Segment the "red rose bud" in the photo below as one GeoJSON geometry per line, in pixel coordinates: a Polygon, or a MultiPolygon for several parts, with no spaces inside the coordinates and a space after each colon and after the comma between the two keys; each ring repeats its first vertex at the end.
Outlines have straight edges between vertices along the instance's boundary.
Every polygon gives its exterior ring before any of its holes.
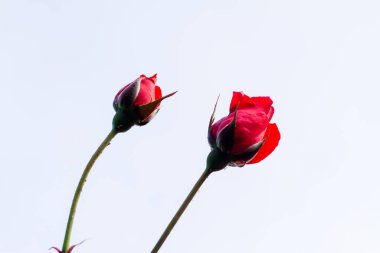
{"type": "Polygon", "coordinates": [[[274,113],[274,109],[272,105],[273,101],[268,97],[249,97],[242,92],[234,92],[230,106],[230,114],[214,123],[214,117],[216,106],[210,120],[208,132],[208,141],[212,149],[208,157],[207,162],[208,166],[211,171],[215,171],[223,169],[228,165],[241,167],[247,164],[257,163],[261,161],[274,151],[278,144],[280,139],[280,133],[275,123],[269,123],[274,113]]]}
{"type": "Polygon", "coordinates": [[[125,86],[117,93],[113,102],[113,106],[116,112],[113,121],[113,127],[116,132],[124,132],[131,128],[133,125],[137,125],[141,126],[147,124],[155,115],[159,111],[160,103],[162,100],[175,94],[176,92],[171,93],[163,97],[161,91],[160,87],[156,85],[157,74],[156,74],[151,77],[147,77],[142,75],[134,81],[125,86]]]}

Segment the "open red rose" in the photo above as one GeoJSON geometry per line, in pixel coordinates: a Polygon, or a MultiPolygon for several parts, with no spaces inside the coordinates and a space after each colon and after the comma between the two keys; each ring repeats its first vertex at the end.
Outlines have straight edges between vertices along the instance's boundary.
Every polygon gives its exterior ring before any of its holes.
{"type": "Polygon", "coordinates": [[[272,100],[268,97],[248,97],[242,92],[234,92],[231,103],[229,115],[214,123],[214,117],[216,105],[210,119],[208,131],[208,141],[211,147],[211,151],[208,155],[206,169],[199,178],[159,239],[151,252],[157,253],[184,212],[194,197],[197,192],[206,180],[213,172],[218,171],[224,168],[228,165],[235,166],[243,166],[246,164],[259,162],[267,157],[275,149],[279,142],[280,138],[280,134],[276,124],[270,123],[274,110],[272,106],[272,100]]]}
{"type": "Polygon", "coordinates": [[[274,112],[273,101],[268,97],[249,97],[242,92],[234,92],[230,106],[230,114],[213,124],[215,109],[209,124],[208,140],[213,152],[218,154],[218,159],[222,157],[224,161],[216,170],[223,168],[227,165],[234,166],[243,166],[246,164],[256,163],[261,161],[274,151],[278,144],[280,139],[280,133],[276,124],[270,122],[274,112]]]}
{"type": "Polygon", "coordinates": [[[160,102],[166,98],[175,94],[175,92],[169,94],[163,97],[160,87],[156,85],[157,73],[151,77],[147,77],[142,75],[134,81],[125,86],[117,93],[113,102],[113,107],[117,113],[115,116],[113,124],[114,128],[117,132],[123,132],[129,129],[134,124],[141,126],[147,124],[156,114],[159,110],[160,102]]]}

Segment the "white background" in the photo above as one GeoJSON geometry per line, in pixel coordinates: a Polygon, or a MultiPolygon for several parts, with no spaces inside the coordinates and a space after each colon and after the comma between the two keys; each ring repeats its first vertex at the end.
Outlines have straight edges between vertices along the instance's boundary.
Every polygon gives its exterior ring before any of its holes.
{"type": "Polygon", "coordinates": [[[160,251],[170,253],[299,253],[369,253],[380,252],[380,183],[379,149],[380,15],[380,3],[376,0],[256,1],[170,1],[0,0],[0,231],[0,253],[44,253],[53,245],[61,247],[71,200],[82,170],[95,149],[110,130],[113,115],[112,100],[119,89],[143,73],[150,75],[158,72],[158,83],[165,94],[177,90],[178,94],[163,102],[161,110],[154,120],[144,127],[135,127],[127,133],[117,136],[96,164],[83,191],[73,231],[72,243],[91,238],[73,252],[79,252],[149,252],[186,195],[203,170],[209,149],[206,138],[208,121],[217,96],[221,94],[216,119],[226,115],[232,91],[243,91],[250,96],[267,95],[272,97],[276,111],[272,121],[277,123],[282,134],[280,145],[271,156],[259,164],[225,170],[214,174],[208,179],[160,251]]]}

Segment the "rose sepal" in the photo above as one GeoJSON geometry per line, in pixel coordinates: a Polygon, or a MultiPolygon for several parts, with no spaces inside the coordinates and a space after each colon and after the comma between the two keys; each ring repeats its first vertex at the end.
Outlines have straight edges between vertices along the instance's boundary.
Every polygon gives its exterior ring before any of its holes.
{"type": "Polygon", "coordinates": [[[221,151],[226,152],[227,152],[232,149],[232,148],[234,144],[234,135],[236,126],[237,110],[235,110],[234,115],[234,116],[231,122],[229,123],[222,129],[217,137],[216,142],[217,147],[219,147],[221,151]]]}
{"type": "Polygon", "coordinates": [[[113,106],[116,112],[120,109],[128,109],[132,108],[140,90],[141,82],[141,78],[142,77],[138,78],[134,81],[128,86],[126,86],[124,90],[119,94],[118,94],[116,99],[114,101],[113,106]]]}
{"type": "Polygon", "coordinates": [[[228,164],[231,166],[236,166],[241,167],[245,165],[247,161],[248,161],[252,160],[259,150],[263,145],[266,140],[266,139],[254,144],[247,149],[244,153],[234,155],[230,155],[230,160],[232,161],[228,164]]]}
{"type": "Polygon", "coordinates": [[[131,110],[118,110],[114,116],[112,123],[113,130],[117,133],[120,133],[128,131],[135,123],[136,122],[135,115],[131,110]]]}
{"type": "Polygon", "coordinates": [[[71,253],[75,247],[79,246],[80,245],[86,241],[87,240],[84,240],[79,243],[75,244],[71,246],[67,249],[67,252],[63,252],[63,250],[58,249],[60,248],[54,247],[54,246],[49,249],[49,250],[53,249],[57,251],[59,253],[71,253]]]}
{"type": "Polygon", "coordinates": [[[218,95],[218,97],[214,106],[214,108],[211,116],[209,121],[208,134],[208,142],[211,148],[216,148],[216,141],[214,137],[213,136],[212,131],[212,127],[211,129],[213,122],[214,124],[215,118],[215,114],[218,102],[220,95],[218,95]]]}
{"type": "Polygon", "coordinates": [[[138,115],[139,121],[144,122],[157,108],[157,107],[160,103],[160,102],[169,97],[174,95],[177,91],[171,93],[156,100],[144,105],[138,106],[136,107],[136,111],[138,115]]]}
{"type": "Polygon", "coordinates": [[[216,148],[214,149],[212,149],[207,158],[207,163],[206,161],[207,166],[208,167],[206,167],[209,172],[210,173],[224,169],[228,164],[230,160],[229,157],[229,155],[221,151],[220,149],[216,148]]]}

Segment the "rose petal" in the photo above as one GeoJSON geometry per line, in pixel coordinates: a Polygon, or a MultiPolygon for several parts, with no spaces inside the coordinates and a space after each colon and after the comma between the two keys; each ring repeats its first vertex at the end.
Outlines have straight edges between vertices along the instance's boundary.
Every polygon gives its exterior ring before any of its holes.
{"type": "Polygon", "coordinates": [[[271,120],[274,113],[274,108],[272,107],[271,106],[267,114],[267,115],[269,122],[271,120]]]}
{"type": "Polygon", "coordinates": [[[150,78],[142,77],[143,78],[139,77],[141,78],[140,89],[139,93],[134,103],[135,106],[139,106],[142,105],[147,104],[155,100],[155,83],[150,78]]]}
{"type": "Polygon", "coordinates": [[[264,139],[267,138],[263,145],[258,152],[251,161],[247,163],[250,164],[257,163],[261,161],[271,154],[277,146],[281,137],[279,130],[276,124],[269,124],[264,136],[264,139]]]}
{"type": "Polygon", "coordinates": [[[157,80],[157,73],[152,76],[148,78],[155,84],[157,80]]]}
{"type": "Polygon", "coordinates": [[[264,110],[267,114],[269,121],[272,117],[274,112],[274,108],[272,106],[273,102],[271,98],[269,97],[253,97],[251,98],[255,106],[258,107],[263,108],[264,110]]]}
{"type": "Polygon", "coordinates": [[[242,92],[233,92],[233,96],[231,100],[230,107],[230,112],[231,114],[234,110],[235,111],[237,105],[239,105],[239,109],[254,107],[254,103],[253,100],[242,92]]]}
{"type": "MultiPolygon", "coordinates": [[[[250,146],[261,141],[262,140],[269,121],[265,112],[260,108],[249,108],[247,109],[239,109],[237,115],[236,127],[234,134],[234,141],[233,146],[229,153],[234,154],[240,154],[245,153],[250,146]]],[[[234,113],[232,113],[227,116],[214,123],[211,129],[211,133],[213,138],[218,139],[219,134],[223,130],[225,126],[231,122],[234,116],[234,113]]]]}
{"type": "Polygon", "coordinates": [[[238,154],[245,153],[249,147],[256,143],[260,142],[262,140],[269,121],[266,115],[262,110],[258,110],[254,108],[239,110],[238,111],[237,125],[235,129],[234,139],[234,143],[233,147],[231,151],[232,154],[238,154]]]}
{"type": "MultiPolygon", "coordinates": [[[[162,92],[160,87],[156,85],[155,88],[155,96],[154,100],[160,99],[162,96],[162,92]]],[[[157,106],[158,109],[160,105],[160,102],[157,106]]]]}
{"type": "Polygon", "coordinates": [[[269,120],[272,118],[274,112],[274,108],[272,106],[273,102],[271,98],[269,97],[249,97],[242,92],[233,92],[233,95],[230,106],[230,113],[237,109],[236,108],[238,105],[238,109],[244,109],[248,108],[259,107],[263,109],[267,115],[269,120]]]}
{"type": "Polygon", "coordinates": [[[162,97],[162,92],[160,87],[156,85],[155,88],[155,100],[156,100],[162,97]]]}

